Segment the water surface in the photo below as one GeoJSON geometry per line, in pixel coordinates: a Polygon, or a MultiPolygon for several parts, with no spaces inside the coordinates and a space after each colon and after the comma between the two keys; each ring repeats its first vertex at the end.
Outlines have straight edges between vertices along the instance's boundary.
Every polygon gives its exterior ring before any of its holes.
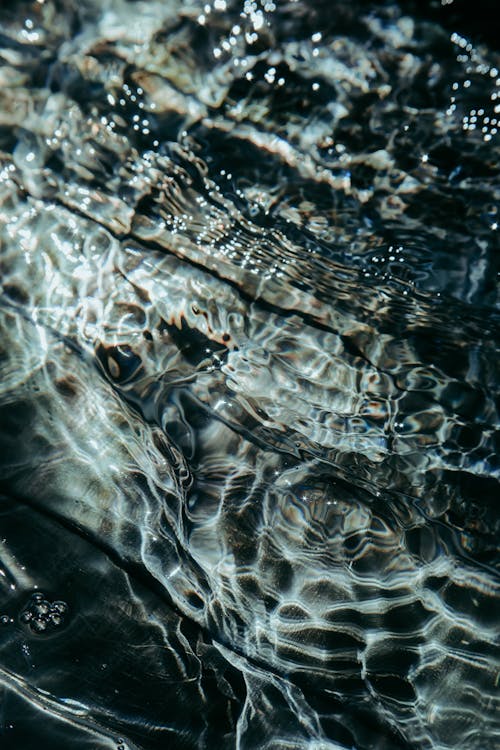
{"type": "Polygon", "coordinates": [[[498,745],[498,403],[498,296],[500,56],[488,3],[342,2],[119,0],[5,2],[0,9],[0,674],[0,746],[7,748],[324,750],[494,750],[498,745]]]}

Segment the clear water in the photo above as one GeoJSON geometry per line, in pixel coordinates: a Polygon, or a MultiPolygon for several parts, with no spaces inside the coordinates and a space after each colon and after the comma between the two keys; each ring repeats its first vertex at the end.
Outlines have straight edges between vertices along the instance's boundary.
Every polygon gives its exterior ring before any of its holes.
{"type": "Polygon", "coordinates": [[[491,3],[246,1],[35,1],[0,5],[0,747],[21,750],[203,748],[250,750],[494,750],[499,744],[498,568],[499,316],[498,312],[500,56],[491,3]]]}

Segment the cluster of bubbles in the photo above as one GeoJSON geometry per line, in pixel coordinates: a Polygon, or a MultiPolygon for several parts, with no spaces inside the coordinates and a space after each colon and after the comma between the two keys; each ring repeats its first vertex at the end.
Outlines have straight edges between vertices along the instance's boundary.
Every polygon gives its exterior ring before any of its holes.
{"type": "Polygon", "coordinates": [[[51,601],[41,592],[36,592],[31,597],[29,601],[21,613],[20,618],[22,623],[28,625],[34,633],[40,633],[58,628],[64,624],[68,613],[68,606],[66,602],[59,600],[51,601]]]}

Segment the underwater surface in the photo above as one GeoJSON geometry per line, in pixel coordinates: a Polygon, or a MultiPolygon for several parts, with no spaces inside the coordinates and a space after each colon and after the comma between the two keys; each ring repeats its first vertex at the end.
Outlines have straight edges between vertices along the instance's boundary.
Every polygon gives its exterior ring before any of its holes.
{"type": "Polygon", "coordinates": [[[0,22],[0,749],[12,750],[494,750],[500,746],[499,470],[500,32],[494,2],[315,0],[1,0],[0,22]]]}

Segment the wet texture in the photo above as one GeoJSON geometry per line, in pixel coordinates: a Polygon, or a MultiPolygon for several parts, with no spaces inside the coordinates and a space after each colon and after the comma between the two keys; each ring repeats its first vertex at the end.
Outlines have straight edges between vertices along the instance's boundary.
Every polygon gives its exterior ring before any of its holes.
{"type": "Polygon", "coordinates": [[[494,750],[498,745],[498,652],[499,300],[498,296],[500,57],[490,4],[391,2],[160,2],[39,0],[0,5],[0,746],[140,750],[163,748],[306,750],[494,750]]]}

